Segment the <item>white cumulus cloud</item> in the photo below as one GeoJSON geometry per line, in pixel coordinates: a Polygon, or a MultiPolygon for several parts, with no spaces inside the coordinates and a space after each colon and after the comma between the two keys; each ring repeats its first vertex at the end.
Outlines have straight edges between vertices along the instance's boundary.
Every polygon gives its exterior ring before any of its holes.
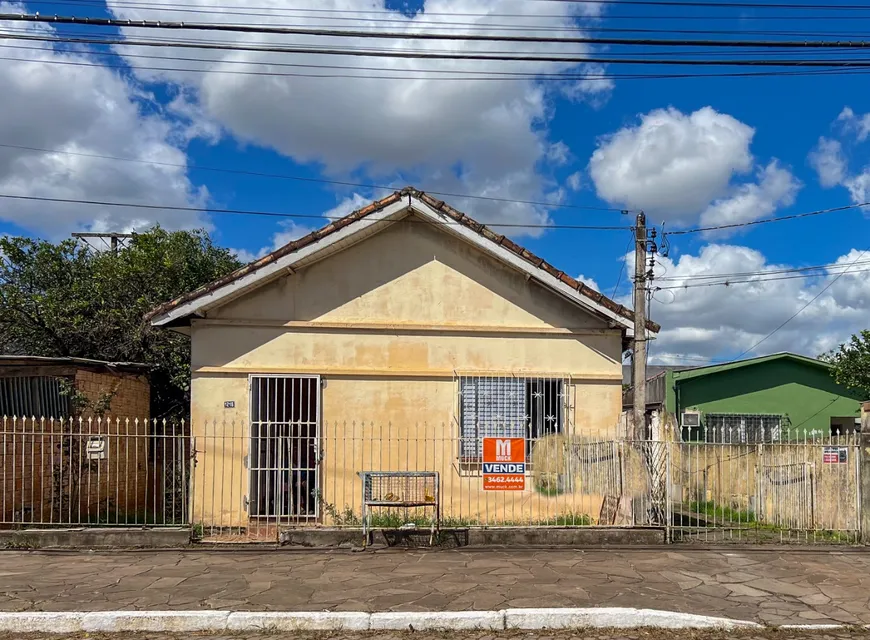
{"type": "MultiPolygon", "coordinates": [[[[422,188],[529,201],[544,201],[550,188],[546,166],[562,163],[568,148],[549,140],[547,125],[553,114],[549,94],[566,90],[562,83],[538,83],[534,79],[502,75],[496,80],[480,78],[473,73],[585,71],[582,64],[520,63],[337,56],[316,53],[287,55],[257,51],[212,51],[196,53],[208,62],[174,62],[172,66],[208,70],[210,74],[148,70],[154,61],[132,56],[127,59],[139,77],[168,82],[180,88],[208,121],[241,141],[272,148],[299,162],[313,164],[332,176],[358,172],[370,178],[395,184],[419,183],[422,188]],[[355,76],[338,78],[301,77],[307,75],[355,76]],[[244,75],[248,71],[275,75],[244,75]]],[[[426,52],[485,53],[504,49],[504,43],[413,40],[414,34],[444,29],[454,33],[484,34],[504,30],[491,24],[508,20],[521,27],[577,27],[577,21],[595,19],[599,13],[582,4],[526,2],[519,0],[427,0],[424,11],[412,17],[366,0],[322,0],[316,13],[310,13],[310,2],[299,0],[256,0],[258,23],[384,30],[383,20],[390,19],[389,30],[409,35],[410,40],[361,41],[342,38],[231,33],[185,34],[188,39],[201,38],[245,45],[282,45],[379,48],[389,51],[412,48],[426,52]],[[516,15],[494,20],[492,13],[516,15]]],[[[486,205],[479,201],[464,210],[485,222],[548,224],[547,207],[519,203],[486,205]]],[[[192,12],[160,10],[159,5],[139,9],[119,0],[107,0],[110,12],[122,19],[203,20],[198,12],[212,8],[209,0],[193,0],[186,5],[192,12]]],[[[585,55],[589,48],[555,43],[524,43],[524,52],[585,55]]],[[[609,80],[600,69],[573,90],[600,98],[609,80]]],[[[121,54],[154,55],[150,47],[122,47],[121,54]]],[[[211,21],[238,22],[237,16],[209,13],[211,21]]],[[[122,32],[131,38],[144,34],[131,26],[122,32]]],[[[148,37],[177,37],[149,29],[148,37]]]]}
{"type": "Polygon", "coordinates": [[[808,161],[818,174],[821,186],[827,188],[842,184],[845,179],[847,172],[846,160],[843,154],[842,145],[838,140],[821,137],[815,149],[809,153],[808,161]]]}
{"type": "Polygon", "coordinates": [[[690,222],[714,200],[728,194],[732,177],[749,171],[754,164],[750,148],[755,129],[710,107],[705,107],[688,115],[673,108],[655,110],[640,116],[640,121],[602,138],[589,163],[589,172],[600,198],[630,209],[642,209],[651,214],[679,223],[690,222]]]}
{"type": "MultiPolygon", "coordinates": [[[[7,146],[0,148],[0,193],[20,196],[80,200],[113,201],[200,207],[207,198],[207,191],[192,184],[187,176],[187,158],[177,120],[152,107],[156,104],[148,93],[112,69],[89,65],[99,61],[84,50],[74,52],[57,50],[46,44],[37,50],[10,49],[4,54],[8,59],[0,63],[0,85],[4,94],[0,111],[0,142],[7,146]],[[98,157],[115,156],[134,160],[130,163],[98,157]]],[[[203,226],[208,220],[193,213],[23,200],[3,199],[0,218],[56,239],[78,229],[128,231],[158,222],[171,228],[203,226]]],[[[0,23],[5,28],[13,27],[44,35],[55,31],[47,26],[0,23]]],[[[0,3],[0,12],[27,13],[24,5],[0,3]]]]}
{"type": "MultiPolygon", "coordinates": [[[[781,207],[791,206],[802,184],[788,170],[781,167],[778,161],[774,160],[758,171],[758,183],[748,183],[737,186],[728,197],[716,201],[701,213],[700,221],[703,226],[738,224],[752,221],[768,216],[781,207]]],[[[720,236],[736,231],[733,229],[723,231],[711,232],[720,236]]]]}
{"type": "Polygon", "coordinates": [[[852,171],[849,166],[846,150],[865,142],[870,134],[870,113],[859,116],[848,106],[842,111],[835,122],[841,130],[839,141],[821,136],[817,145],[808,155],[808,161],[818,174],[820,185],[825,188],[841,186],[847,189],[854,204],[862,204],[870,201],[870,165],[866,165],[857,171],[852,171]]]}
{"type": "MultiPolygon", "coordinates": [[[[811,272],[787,273],[782,272],[800,265],[772,263],[758,250],[743,246],[724,244],[710,244],[701,248],[697,255],[685,254],[678,259],[660,258],[654,286],[662,288],[655,292],[650,311],[652,319],[663,326],[651,348],[651,362],[691,364],[713,359],[732,357],[749,349],[752,356],[787,350],[815,357],[833,348],[852,334],[866,327],[866,311],[870,306],[870,250],[853,249],[831,261],[835,266],[818,271],[811,277],[790,277],[811,272]],[[777,327],[799,311],[797,315],[781,329],[766,339],[777,327]],[[728,279],[729,285],[700,286],[728,279]],[[802,311],[799,310],[819,294],[818,298],[802,311]],[[734,274],[724,278],[715,274],[734,274]]],[[[633,255],[627,259],[631,267],[633,255]]]]}
{"type": "Polygon", "coordinates": [[[639,122],[602,137],[590,160],[588,168],[598,196],[612,204],[631,209],[642,209],[655,220],[685,226],[699,219],[706,225],[748,222],[770,214],[777,209],[792,205],[801,183],[775,159],[756,169],[756,181],[739,181],[755,164],[750,149],[755,130],[729,115],[718,112],[711,107],[705,107],[687,115],[673,108],[655,110],[640,116],[639,122]]]}
{"type": "Polygon", "coordinates": [[[850,133],[854,133],[859,141],[865,141],[870,133],[870,113],[858,115],[847,105],[838,116],[837,121],[842,124],[845,131],[850,133]]]}

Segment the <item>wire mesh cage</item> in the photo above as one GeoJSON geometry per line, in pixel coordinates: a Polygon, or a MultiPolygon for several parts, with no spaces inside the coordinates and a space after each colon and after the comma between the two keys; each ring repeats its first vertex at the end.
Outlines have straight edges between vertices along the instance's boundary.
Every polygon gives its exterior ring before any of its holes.
{"type": "Polygon", "coordinates": [[[438,472],[363,472],[364,502],[374,506],[387,506],[408,507],[434,505],[438,497],[438,472]]]}
{"type": "Polygon", "coordinates": [[[440,476],[438,472],[423,472],[419,471],[407,472],[371,471],[360,473],[363,485],[362,517],[364,541],[367,545],[369,538],[369,532],[372,528],[372,508],[409,508],[430,507],[435,511],[430,521],[430,545],[433,544],[436,530],[440,529],[440,476]]]}

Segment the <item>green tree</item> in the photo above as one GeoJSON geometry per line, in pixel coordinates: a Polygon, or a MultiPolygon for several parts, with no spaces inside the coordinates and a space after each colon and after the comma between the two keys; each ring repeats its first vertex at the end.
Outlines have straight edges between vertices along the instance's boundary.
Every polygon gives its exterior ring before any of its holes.
{"type": "Polygon", "coordinates": [[[861,391],[866,397],[870,399],[870,330],[864,330],[850,338],[849,342],[840,345],[837,349],[825,355],[821,358],[833,365],[833,374],[837,382],[849,388],[861,391]]]}
{"type": "Polygon", "coordinates": [[[190,376],[189,339],[172,331],[152,328],[142,317],[157,305],[218,278],[239,267],[241,263],[227,250],[215,246],[205,230],[169,232],[156,226],[147,232],[134,235],[127,247],[115,252],[95,252],[71,240],[54,243],[22,237],[0,237],[0,352],[16,354],[81,357],[112,361],[142,362],[151,365],[152,416],[183,415],[188,411],[190,376]]]}

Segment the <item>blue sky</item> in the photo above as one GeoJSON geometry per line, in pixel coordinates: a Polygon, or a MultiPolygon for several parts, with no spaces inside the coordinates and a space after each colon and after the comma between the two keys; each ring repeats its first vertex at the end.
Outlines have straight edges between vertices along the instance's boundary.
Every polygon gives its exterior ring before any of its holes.
{"type": "MultiPolygon", "coordinates": [[[[207,167],[440,191],[586,207],[506,206],[494,201],[444,198],[482,221],[542,224],[538,230],[509,232],[525,246],[571,274],[584,276],[606,293],[622,300],[630,291],[630,278],[620,275],[629,233],[546,229],[546,224],[631,225],[632,216],[594,208],[644,208],[652,221],[671,229],[752,220],[845,205],[869,199],[870,99],[864,74],[729,78],[623,79],[623,74],[686,71],[683,67],[528,65],[532,73],[557,71],[609,76],[603,80],[549,82],[532,80],[492,81],[379,80],[367,76],[390,73],[352,69],[357,78],[263,77],[215,73],[220,69],[292,70],[279,55],[124,47],[113,57],[103,47],[57,47],[52,50],[6,49],[0,67],[7,105],[0,122],[0,194],[271,211],[315,216],[344,213],[386,191],[197,169],[207,167]],[[153,60],[135,55],[205,57],[207,62],[153,60]],[[209,74],[156,70],[147,67],[201,68],[209,74]],[[93,156],[128,158],[138,162],[115,161],[93,156]]],[[[870,223],[860,208],[787,222],[752,226],[733,234],[672,236],[671,253],[656,269],[670,287],[694,282],[698,274],[748,272],[856,261],[855,272],[823,271],[812,277],[751,284],[660,291],[651,312],[666,327],[652,351],[659,361],[691,362],[785,349],[818,355],[867,325],[870,287],[860,265],[870,223]],[[820,298],[772,337],[767,335],[817,294],[820,298]]],[[[388,30],[464,30],[457,15],[474,13],[476,23],[663,30],[650,37],[679,37],[673,30],[734,30],[733,38],[768,39],[752,30],[859,33],[870,14],[752,9],[675,8],[509,0],[439,0],[401,5],[357,0],[313,4],[299,0],[201,0],[183,5],[200,13],[165,10],[125,0],[110,3],[0,5],[5,10],[204,22],[227,21],[388,30]],[[274,16],[227,15],[223,5],[262,14],[264,5],[281,11],[274,16]],[[311,8],[339,8],[348,13],[312,14],[311,8]],[[330,14],[360,20],[329,21],[330,14]]],[[[171,227],[209,226],[216,241],[250,259],[326,221],[125,209],[7,200],[0,203],[0,232],[58,239],[75,230],[124,230],[158,223],[171,227]]],[[[410,69],[482,69],[473,65],[322,56],[294,57],[296,62],[410,69]]],[[[547,51],[616,56],[624,49],[564,45],[547,51]]],[[[125,28],[93,32],[139,39],[166,34],[125,28]]],[[[488,49],[545,51],[529,44],[490,43],[488,49]]],[[[474,43],[422,43],[416,46],[477,50],[474,43]]],[[[82,34],[82,28],[42,28],[41,34],[82,34]]],[[[33,34],[36,27],[6,22],[2,28],[33,34]]],[[[309,44],[313,40],[268,37],[261,41],[309,44]]],[[[643,46],[638,54],[665,58],[669,53],[643,46]]],[[[716,57],[769,57],[729,51],[716,57]]],[[[240,42],[254,38],[235,34],[219,41],[240,42]]],[[[333,38],[334,46],[361,45],[333,38]]]]}

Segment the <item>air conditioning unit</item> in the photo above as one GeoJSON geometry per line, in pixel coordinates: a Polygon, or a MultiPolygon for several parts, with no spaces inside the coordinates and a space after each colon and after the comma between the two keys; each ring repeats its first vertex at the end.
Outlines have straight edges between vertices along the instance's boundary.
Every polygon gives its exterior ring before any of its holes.
{"type": "Polygon", "coordinates": [[[682,413],[681,420],[681,426],[686,427],[695,428],[700,427],[700,412],[694,411],[686,411],[682,413]]]}

